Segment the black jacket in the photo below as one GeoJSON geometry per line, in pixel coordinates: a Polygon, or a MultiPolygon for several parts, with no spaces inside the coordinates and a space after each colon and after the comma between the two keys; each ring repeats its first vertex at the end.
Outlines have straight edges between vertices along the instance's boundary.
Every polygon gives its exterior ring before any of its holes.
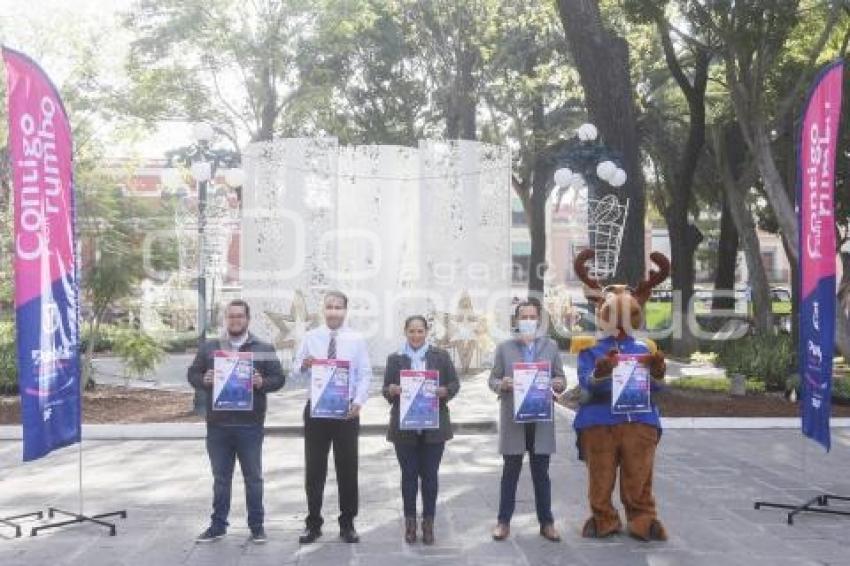
{"type": "MultiPolygon", "coordinates": [[[[444,350],[431,346],[425,354],[426,369],[439,371],[439,385],[447,388],[449,397],[440,400],[440,429],[431,429],[423,431],[426,443],[437,443],[447,441],[453,437],[449,411],[447,401],[451,399],[458,393],[460,386],[456,371],[449,354],[444,350]]],[[[417,431],[399,430],[399,396],[391,397],[388,392],[389,385],[393,384],[400,385],[400,371],[411,369],[412,362],[409,356],[396,353],[389,356],[387,360],[382,393],[386,400],[392,405],[387,441],[408,444],[413,444],[417,442],[418,438],[417,431]]]]}
{"type": "Polygon", "coordinates": [[[239,349],[240,352],[250,352],[254,354],[254,368],[263,378],[263,387],[254,390],[253,411],[212,411],[212,403],[211,386],[204,385],[203,378],[206,371],[214,368],[213,355],[216,350],[229,350],[222,347],[220,339],[208,340],[197,353],[195,358],[188,370],[188,381],[195,389],[207,390],[207,422],[212,424],[231,425],[264,424],[266,409],[266,394],[281,389],[286,381],[282,367],[274,349],[271,345],[258,340],[250,332],[245,342],[239,349]]]}

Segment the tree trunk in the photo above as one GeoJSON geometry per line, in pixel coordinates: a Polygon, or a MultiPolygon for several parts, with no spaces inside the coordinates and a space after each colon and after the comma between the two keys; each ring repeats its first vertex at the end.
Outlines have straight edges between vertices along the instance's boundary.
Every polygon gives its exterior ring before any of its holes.
{"type": "Polygon", "coordinates": [[[748,270],[750,294],[753,305],[753,316],[756,329],[759,334],[766,334],[773,331],[773,322],[772,303],[770,295],[770,287],[762,260],[758,234],[750,212],[744,200],[741,186],[724,186],[725,193],[730,202],[730,207],[739,233],[741,246],[744,251],[748,270]]]}
{"type": "Polygon", "coordinates": [[[717,167],[721,180],[725,198],[739,237],[740,245],[744,252],[748,270],[750,293],[753,304],[753,315],[756,328],[759,333],[772,333],[773,319],[769,284],[761,257],[760,244],[755,223],[746,203],[745,196],[751,180],[751,175],[745,173],[744,160],[746,149],[737,124],[730,124],[721,131],[715,131],[713,138],[713,148],[717,167]]]}
{"type": "Polygon", "coordinates": [[[838,351],[847,361],[850,357],[850,253],[843,252],[839,254],[842,266],[842,275],[837,292],[837,302],[835,326],[836,334],[836,347],[838,351]]]}
{"type": "Polygon", "coordinates": [[[518,197],[523,207],[523,211],[527,225],[530,231],[533,224],[531,209],[531,194],[529,188],[530,183],[527,181],[521,181],[515,177],[512,177],[512,187],[515,193],[518,197]]]}
{"type": "MultiPolygon", "coordinates": [[[[724,59],[724,72],[732,105],[747,145],[753,155],[762,178],[765,190],[778,224],[787,256],[792,267],[797,265],[799,253],[798,244],[799,236],[794,204],[794,178],[783,180],[772,153],[769,131],[771,118],[765,108],[765,98],[771,65],[764,62],[775,60],[786,46],[782,40],[789,36],[780,18],[776,18],[770,3],[764,3],[764,11],[756,15],[757,29],[746,29],[751,23],[749,16],[755,3],[734,2],[721,6],[721,21],[733,27],[718,34],[727,43],[721,51],[724,59]],[[742,36],[739,31],[747,31],[742,36]]],[[[809,36],[814,40],[805,57],[802,69],[811,69],[821,55],[842,12],[846,10],[842,3],[834,3],[818,36],[809,36]]],[[[796,106],[807,81],[807,73],[801,73],[790,88],[784,91],[778,101],[774,101],[774,118],[781,126],[783,119],[793,127],[792,109],[796,106]]],[[[707,15],[706,8],[695,2],[698,10],[707,15]]]]}
{"type": "Polygon", "coordinates": [[[471,140],[477,140],[476,125],[476,109],[477,111],[474,69],[476,64],[477,56],[475,52],[468,49],[464,52],[460,67],[460,74],[459,81],[460,85],[458,110],[459,114],[458,118],[460,125],[460,139],[471,140]]]}
{"type": "Polygon", "coordinates": [[[89,339],[84,356],[81,370],[80,391],[82,392],[89,388],[89,384],[93,381],[93,357],[95,345],[98,338],[101,321],[100,316],[96,314],[89,323],[89,339]]]}
{"type": "Polygon", "coordinates": [[[274,128],[278,112],[277,103],[277,93],[270,66],[267,64],[263,68],[260,74],[263,86],[263,97],[261,103],[261,111],[259,127],[254,141],[268,141],[273,139],[274,132],[274,128]]]}
{"type": "Polygon", "coordinates": [[[452,90],[446,116],[446,131],[447,139],[458,139],[473,140],[477,139],[476,126],[477,97],[474,72],[478,61],[477,48],[468,41],[460,36],[463,32],[457,29],[458,36],[457,40],[459,45],[456,51],[456,66],[453,79],[452,90]]]}
{"type": "MultiPolygon", "coordinates": [[[[675,177],[669,191],[671,203],[670,209],[666,211],[672,256],[672,289],[681,293],[681,302],[672,302],[682,306],[683,312],[673,314],[679,316],[686,315],[694,292],[695,273],[694,254],[702,239],[701,233],[688,219],[689,211],[693,201],[692,192],[695,175],[705,145],[706,127],[705,96],[710,58],[708,51],[702,48],[697,51],[694,62],[693,83],[684,73],[670,37],[667,22],[659,18],[657,25],[668,66],[688,103],[689,118],[688,135],[684,149],[678,161],[675,177]]],[[[673,356],[688,357],[697,347],[696,337],[692,334],[690,324],[682,324],[680,337],[674,337],[671,344],[673,356]]]]}
{"type": "MultiPolygon", "coordinates": [[[[549,194],[550,184],[554,172],[550,157],[551,152],[555,151],[557,146],[543,148],[538,145],[543,138],[545,130],[545,111],[543,97],[539,92],[535,97],[532,107],[532,143],[534,147],[535,155],[531,174],[532,176],[530,204],[531,212],[529,226],[531,238],[531,252],[529,260],[529,281],[528,285],[529,297],[538,294],[541,300],[545,284],[544,279],[547,267],[546,262],[546,208],[549,194]]],[[[527,74],[531,77],[535,76],[534,68],[536,63],[535,55],[531,54],[527,62],[527,74]]]]}
{"type": "Polygon", "coordinates": [[[718,243],[716,268],[714,284],[715,291],[721,290],[730,292],[728,297],[719,297],[715,295],[713,299],[712,309],[733,309],[734,305],[735,275],[737,263],[737,256],[739,245],[739,238],[737,229],[734,222],[728,201],[725,195],[721,195],[722,204],[720,232],[718,243]]]}
{"type": "Polygon", "coordinates": [[[798,262],[798,224],[793,201],[789,196],[789,192],[776,165],[770,146],[770,142],[764,127],[758,126],[753,130],[754,145],[753,149],[758,167],[762,177],[765,190],[777,221],[788,255],[789,262],[794,263],[798,262]]]}
{"type": "Polygon", "coordinates": [[[726,78],[729,83],[730,97],[743,139],[752,155],[762,179],[766,195],[776,218],[780,233],[788,255],[789,262],[795,264],[798,258],[798,229],[793,200],[789,196],[789,192],[774,159],[765,119],[748,103],[745,86],[736,78],[736,74],[729,68],[732,64],[727,60],[726,78]]]}
{"type": "MultiPolygon", "coordinates": [[[[688,222],[688,212],[684,205],[681,193],[673,192],[673,203],[665,214],[665,218],[667,222],[671,248],[671,281],[672,289],[681,293],[681,302],[673,301],[673,305],[682,305],[682,313],[672,313],[674,317],[687,315],[694,289],[695,274],[694,255],[696,249],[702,238],[695,226],[688,222]]],[[[697,342],[685,318],[681,318],[686,323],[681,325],[681,336],[672,338],[671,347],[671,354],[676,357],[683,358],[689,357],[697,346],[697,342]]]]}
{"type": "Polygon", "coordinates": [[[539,152],[534,166],[532,182],[531,207],[531,215],[532,221],[530,225],[531,239],[531,251],[529,265],[529,282],[528,286],[529,296],[542,296],[544,289],[544,278],[547,267],[546,262],[546,203],[548,199],[548,181],[552,174],[552,168],[542,156],[543,152],[539,152]]]}
{"type": "Polygon", "coordinates": [[[0,207],[6,211],[11,200],[11,167],[10,154],[7,146],[0,147],[0,207]]]}
{"type": "MultiPolygon", "coordinates": [[[[800,270],[796,261],[790,262],[791,274],[791,289],[793,313],[791,319],[791,336],[792,344],[799,344],[800,337],[799,310],[798,306],[801,300],[800,289],[800,270]]],[[[783,238],[783,245],[788,253],[787,242],[783,238]]]]}
{"type": "Polygon", "coordinates": [[[635,285],[645,277],[644,225],[645,209],[644,181],[639,151],[639,139],[630,73],[628,45],[624,39],[605,27],[601,15],[598,0],[558,0],[557,5],[560,16],[585,95],[585,102],[591,120],[597,127],[606,144],[622,154],[624,168],[629,178],[620,192],[630,200],[616,277],[616,281],[635,285]]]}

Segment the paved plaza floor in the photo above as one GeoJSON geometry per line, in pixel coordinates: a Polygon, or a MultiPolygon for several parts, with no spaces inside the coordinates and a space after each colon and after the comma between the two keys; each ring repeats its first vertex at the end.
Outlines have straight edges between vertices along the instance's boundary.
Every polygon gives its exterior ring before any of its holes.
{"type": "MultiPolygon", "coordinates": [[[[373,381],[372,396],[362,415],[364,433],[360,441],[360,514],[356,523],[363,541],[352,546],[338,541],[336,484],[332,464],[325,495],[325,536],[316,544],[301,547],[297,541],[305,515],[301,414],[306,396],[305,384],[291,380],[283,391],[270,396],[264,457],[267,545],[249,543],[241,476],[236,472],[229,534],[217,543],[198,545],[193,539],[208,525],[213,482],[203,442],[203,423],[84,426],[84,510],[92,514],[127,509],[128,518],[116,520],[119,535],[110,537],[105,529],[89,524],[41,532],[35,537],[12,538],[13,530],[0,525],[0,566],[81,565],[89,566],[248,565],[275,564],[393,566],[437,565],[534,566],[562,564],[590,566],[655,565],[850,565],[850,517],[805,515],[789,527],[782,510],[753,510],[755,499],[793,503],[823,492],[850,495],[850,427],[834,428],[833,449],[829,455],[799,434],[797,419],[667,419],[657,458],[655,487],[661,515],[672,537],[667,543],[640,543],[622,535],[601,541],[581,539],[578,532],[587,515],[585,468],[576,458],[568,410],[558,409],[558,452],[552,461],[553,508],[564,542],[552,544],[538,535],[529,470],[523,470],[510,540],[499,543],[489,537],[497,511],[501,458],[497,453],[496,423],[498,406],[483,373],[463,378],[460,395],[451,402],[453,420],[462,432],[447,446],[441,471],[435,547],[409,546],[402,541],[402,508],[399,471],[393,449],[382,436],[388,417],[388,405],[379,395],[380,375],[373,381]]],[[[0,517],[54,507],[77,511],[78,448],[64,448],[36,462],[21,464],[20,427],[0,427],[0,517]]],[[[152,387],[184,389],[186,360],[175,358],[152,387]]],[[[23,522],[26,536],[38,521],[23,522]]]]}
{"type": "MultiPolygon", "coordinates": [[[[117,521],[119,535],[112,537],[95,525],[80,525],[13,540],[11,529],[0,529],[0,565],[188,565],[345,564],[370,566],[431,564],[498,565],[765,565],[850,564],[850,518],[806,515],[789,527],[781,510],[753,510],[755,499],[785,501],[805,498],[817,491],[850,493],[850,430],[836,430],[833,450],[828,456],[794,430],[669,430],[664,433],[657,460],[656,489],[661,515],[671,534],[670,542],[645,544],[620,535],[604,541],[582,540],[578,530],[586,515],[585,490],[586,472],[574,455],[574,437],[566,417],[558,415],[558,453],[552,462],[553,506],[564,541],[557,545],[539,537],[533,513],[533,496],[527,467],[523,472],[511,539],[498,544],[488,537],[496,514],[501,459],[496,452],[496,436],[491,433],[460,435],[448,445],[442,467],[435,547],[409,546],[402,541],[402,512],[398,468],[391,446],[379,435],[361,437],[361,511],[356,523],[363,542],[351,546],[338,541],[335,521],[337,502],[334,475],[331,471],[325,501],[326,534],[317,544],[299,547],[297,539],[305,513],[302,442],[298,437],[269,436],[265,444],[264,457],[268,543],[259,547],[248,542],[241,477],[236,473],[230,532],[217,543],[197,545],[193,539],[207,524],[211,498],[211,476],[202,440],[87,441],[84,445],[85,511],[96,513],[126,508],[129,518],[117,521]]],[[[20,444],[14,440],[0,442],[0,510],[7,515],[53,506],[76,510],[78,450],[72,446],[33,463],[20,464],[20,444]]]]}

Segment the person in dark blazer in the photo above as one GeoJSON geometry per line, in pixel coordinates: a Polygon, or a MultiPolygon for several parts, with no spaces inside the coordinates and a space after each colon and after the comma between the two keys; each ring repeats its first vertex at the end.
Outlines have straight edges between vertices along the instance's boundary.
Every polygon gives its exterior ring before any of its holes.
{"type": "Polygon", "coordinates": [[[445,444],[453,435],[447,403],[458,393],[460,386],[456,371],[450,356],[446,351],[428,344],[428,322],[423,316],[415,315],[405,320],[404,329],[406,340],[399,352],[390,355],[387,360],[382,393],[391,405],[390,418],[387,440],[394,444],[401,471],[401,486],[404,505],[405,525],[405,541],[410,544],[417,541],[417,495],[421,481],[423,511],[422,516],[422,542],[427,545],[435,544],[433,529],[438,489],[438,472],[445,444]],[[409,369],[420,370],[437,370],[439,374],[439,385],[437,391],[439,406],[439,429],[413,430],[400,430],[400,400],[402,389],[400,383],[400,371],[409,369]]]}

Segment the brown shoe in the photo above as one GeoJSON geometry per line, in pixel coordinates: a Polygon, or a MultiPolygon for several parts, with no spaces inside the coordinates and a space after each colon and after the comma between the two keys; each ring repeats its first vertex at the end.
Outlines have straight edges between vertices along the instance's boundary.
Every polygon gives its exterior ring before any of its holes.
{"type": "Polygon", "coordinates": [[[508,524],[502,523],[498,523],[494,528],[492,532],[492,538],[496,541],[502,541],[509,537],[510,532],[510,528],[508,524]]]}
{"type": "Polygon", "coordinates": [[[433,532],[434,519],[429,517],[423,517],[422,526],[422,540],[423,544],[428,545],[432,545],[435,543],[434,530],[433,532]]]}
{"type": "Polygon", "coordinates": [[[561,542],[561,537],[557,530],[555,529],[554,524],[551,523],[541,526],[540,531],[540,535],[552,542],[561,542]]]}
{"type": "Polygon", "coordinates": [[[415,517],[410,518],[405,518],[405,532],[404,539],[406,543],[411,544],[415,543],[417,539],[417,521],[415,517]]]}

